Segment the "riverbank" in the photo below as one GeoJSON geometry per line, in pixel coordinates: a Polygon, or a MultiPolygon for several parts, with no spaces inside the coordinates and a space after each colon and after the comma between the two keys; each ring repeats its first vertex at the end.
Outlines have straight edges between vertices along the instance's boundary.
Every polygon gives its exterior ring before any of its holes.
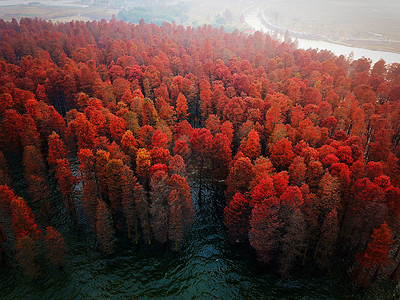
{"type": "MultiPolygon", "coordinates": [[[[379,51],[356,47],[352,47],[322,40],[322,38],[319,40],[314,37],[303,35],[299,38],[298,38],[289,32],[292,38],[296,38],[297,42],[298,48],[305,49],[313,48],[322,50],[325,49],[330,51],[336,55],[352,56],[353,59],[358,59],[362,57],[370,58],[373,63],[381,59],[384,59],[386,63],[400,63],[400,54],[395,52],[379,51]]],[[[286,30],[284,30],[269,22],[262,17],[261,8],[256,7],[248,10],[245,16],[245,20],[249,26],[255,30],[257,30],[274,35],[283,36],[286,30]]]]}
{"type": "Polygon", "coordinates": [[[400,4],[394,3],[388,3],[377,0],[372,3],[367,1],[359,2],[357,0],[345,1],[330,1],[324,2],[313,0],[300,1],[296,0],[290,1],[280,1],[268,0],[260,9],[261,17],[269,23],[268,27],[273,27],[282,31],[289,30],[291,36],[297,38],[313,39],[353,47],[364,48],[377,51],[386,51],[400,53],[400,35],[398,29],[400,26],[400,20],[398,16],[400,13],[400,4]]]}

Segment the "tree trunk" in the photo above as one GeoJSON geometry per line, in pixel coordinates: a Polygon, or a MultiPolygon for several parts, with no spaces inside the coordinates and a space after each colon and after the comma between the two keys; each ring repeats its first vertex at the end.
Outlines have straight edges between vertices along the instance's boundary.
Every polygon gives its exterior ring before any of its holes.
{"type": "Polygon", "coordinates": [[[148,225],[148,233],[147,231],[148,237],[148,244],[151,245],[151,229],[150,222],[148,214],[147,213],[146,220],[146,221],[148,225]]]}
{"type": "Polygon", "coordinates": [[[307,242],[303,256],[302,265],[304,266],[305,265],[305,261],[308,248],[308,242],[307,242]]]}
{"type": "Polygon", "coordinates": [[[127,227],[128,233],[128,238],[130,241],[131,237],[131,232],[130,227],[129,218],[126,218],[127,227]]]}
{"type": "Polygon", "coordinates": [[[138,231],[138,226],[137,217],[135,213],[135,242],[137,246],[138,242],[139,234],[138,231]]]}
{"type": "Polygon", "coordinates": [[[393,281],[397,281],[398,274],[400,269],[400,262],[399,262],[396,267],[390,275],[390,279],[393,281]]]}
{"type": "Polygon", "coordinates": [[[315,250],[313,257],[315,261],[318,252],[321,238],[319,238],[316,249],[315,250]]]}
{"type": "Polygon", "coordinates": [[[371,281],[373,282],[377,280],[379,272],[381,268],[381,265],[379,265],[376,269],[372,277],[372,280],[371,281]]]}
{"type": "Polygon", "coordinates": [[[77,216],[76,208],[74,204],[74,200],[69,198],[67,208],[70,212],[72,218],[78,231],[80,231],[80,228],[77,216]]]}
{"type": "MultiPolygon", "coordinates": [[[[400,260],[399,262],[393,271],[390,275],[390,279],[393,280],[395,280],[397,277],[397,275],[400,269],[400,260]]],[[[394,258],[398,258],[398,257],[400,253],[400,244],[394,256],[394,258]]]]}

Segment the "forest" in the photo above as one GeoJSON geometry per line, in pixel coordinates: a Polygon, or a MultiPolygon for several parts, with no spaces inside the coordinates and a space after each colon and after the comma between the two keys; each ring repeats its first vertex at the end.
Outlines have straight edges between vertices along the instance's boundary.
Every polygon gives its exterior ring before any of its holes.
{"type": "Polygon", "coordinates": [[[382,59],[374,64],[367,58],[354,60],[325,51],[295,49],[295,43],[278,41],[260,32],[249,35],[236,30],[231,33],[206,25],[196,28],[166,23],[159,26],[141,21],[137,25],[118,20],[59,23],[37,19],[0,21],[0,272],[8,268],[19,269],[31,280],[39,280],[49,263],[62,271],[69,243],[56,226],[54,208],[60,206],[76,232],[92,232],[96,238],[93,242],[105,257],[111,257],[121,242],[146,247],[161,245],[165,251],[181,252],[196,216],[191,196],[196,193],[201,201],[206,191],[225,195],[224,223],[231,243],[244,246],[249,255],[254,255],[262,268],[275,270],[286,278],[294,268],[317,268],[327,273],[333,265],[339,266],[357,286],[365,288],[380,282],[391,282],[395,287],[400,278],[400,64],[387,64],[382,59]]]}

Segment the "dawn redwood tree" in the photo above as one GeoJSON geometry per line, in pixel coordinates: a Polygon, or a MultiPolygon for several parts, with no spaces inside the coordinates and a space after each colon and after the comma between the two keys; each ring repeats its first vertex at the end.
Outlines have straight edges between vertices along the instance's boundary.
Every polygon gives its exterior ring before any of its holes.
{"type": "Polygon", "coordinates": [[[342,163],[335,163],[331,165],[330,171],[332,175],[332,176],[336,177],[340,185],[340,190],[343,196],[343,197],[347,198],[347,196],[350,192],[350,186],[351,182],[350,175],[350,170],[348,166],[346,164],[342,163]]]}
{"type": "Polygon", "coordinates": [[[16,151],[17,153],[21,153],[22,147],[21,142],[21,135],[24,130],[22,118],[20,114],[14,110],[10,109],[6,110],[4,116],[2,116],[1,127],[2,128],[1,135],[2,139],[8,147],[3,150],[9,151],[16,151]]]}
{"type": "Polygon", "coordinates": [[[83,149],[95,149],[96,141],[98,137],[98,134],[94,125],[87,120],[84,114],[79,114],[76,119],[68,124],[68,131],[76,137],[77,143],[78,148],[83,149]]]}
{"type": "Polygon", "coordinates": [[[133,134],[130,130],[128,130],[122,135],[121,142],[121,147],[123,152],[127,155],[131,157],[132,162],[135,162],[136,160],[136,155],[138,150],[137,147],[137,142],[133,134]]]}
{"type": "Polygon", "coordinates": [[[0,185],[6,185],[11,186],[12,182],[10,176],[10,171],[8,165],[8,164],[3,153],[3,152],[0,151],[0,185]]]}
{"type": "Polygon", "coordinates": [[[141,187],[140,183],[136,183],[134,187],[134,195],[135,207],[137,211],[138,217],[140,221],[141,229],[142,229],[143,239],[146,243],[150,245],[151,243],[151,223],[149,203],[148,202],[146,193],[142,186],[141,187]]]}
{"type": "Polygon", "coordinates": [[[180,222],[183,218],[180,204],[179,197],[177,190],[172,190],[170,195],[168,204],[169,204],[168,236],[170,240],[174,242],[174,250],[177,251],[178,249],[178,241],[182,239],[183,235],[183,226],[181,226],[180,222]]]}
{"type": "Polygon", "coordinates": [[[277,194],[277,196],[281,196],[286,190],[289,184],[289,176],[287,172],[285,171],[281,171],[283,172],[275,173],[273,176],[273,181],[275,190],[277,194]]]}
{"type": "Polygon", "coordinates": [[[96,232],[98,241],[101,249],[105,254],[109,255],[113,253],[114,251],[115,238],[115,234],[114,229],[112,225],[112,217],[108,208],[104,201],[100,200],[98,204],[97,211],[96,232]]]}
{"type": "Polygon", "coordinates": [[[304,202],[303,195],[300,188],[296,186],[288,186],[285,190],[280,196],[281,204],[283,205],[287,205],[293,208],[296,207],[296,208],[300,208],[303,204],[304,202]]]}
{"type": "Polygon", "coordinates": [[[358,278],[359,282],[363,285],[368,284],[369,279],[368,272],[374,272],[373,277],[376,277],[382,267],[389,263],[390,260],[389,255],[389,251],[390,247],[393,242],[391,230],[385,222],[380,227],[374,230],[371,236],[371,239],[363,253],[362,253],[357,256],[357,260],[360,265],[363,269],[358,269],[359,274],[355,274],[358,278]]]}
{"type": "Polygon", "coordinates": [[[153,164],[168,164],[171,158],[171,155],[168,149],[161,147],[155,147],[150,150],[151,159],[153,164]]]}
{"type": "Polygon", "coordinates": [[[188,111],[188,106],[186,97],[181,93],[179,93],[176,103],[176,113],[177,119],[178,121],[182,121],[187,120],[188,116],[189,116],[188,111]]]}
{"type": "Polygon", "coordinates": [[[46,178],[41,176],[31,175],[27,179],[28,185],[28,190],[31,196],[34,203],[38,203],[40,208],[40,216],[47,221],[51,221],[50,220],[53,215],[52,205],[50,201],[51,197],[51,193],[49,184],[46,178]]]}
{"type": "Polygon", "coordinates": [[[137,181],[133,174],[132,170],[128,167],[124,165],[122,171],[121,178],[120,176],[121,181],[122,191],[122,201],[121,199],[122,208],[128,232],[128,237],[130,240],[132,235],[131,233],[134,229],[135,237],[135,243],[138,244],[139,240],[138,222],[137,213],[135,206],[134,197],[134,188],[137,181]]]}
{"type": "Polygon", "coordinates": [[[151,163],[151,158],[150,153],[144,148],[140,148],[137,153],[136,164],[136,169],[137,175],[139,179],[143,185],[147,186],[150,173],[151,163]]]}
{"type": "Polygon", "coordinates": [[[323,220],[329,212],[338,207],[340,202],[339,185],[337,179],[328,172],[323,176],[320,182],[319,191],[319,202],[320,220],[323,220]]]}
{"type": "Polygon", "coordinates": [[[201,103],[200,105],[202,113],[202,116],[203,120],[207,120],[210,114],[214,113],[213,112],[212,93],[210,83],[208,80],[202,80],[199,85],[200,89],[200,99],[201,103]]]}
{"type": "Polygon", "coordinates": [[[185,178],[177,174],[173,174],[169,180],[168,184],[169,184],[171,191],[168,201],[169,208],[168,233],[169,240],[174,241],[174,248],[177,252],[179,244],[183,239],[189,232],[191,228],[194,221],[194,217],[195,213],[192,202],[189,185],[187,183],[185,178]]]}
{"type": "Polygon", "coordinates": [[[176,154],[178,155],[173,156],[170,161],[168,167],[170,174],[170,175],[175,174],[177,174],[181,176],[185,176],[186,174],[186,168],[185,163],[183,159],[180,155],[176,154]]]}
{"type": "Polygon", "coordinates": [[[199,195],[201,195],[204,174],[210,161],[210,154],[212,146],[213,138],[211,133],[208,129],[202,128],[193,129],[192,136],[190,140],[192,153],[192,158],[193,164],[197,170],[198,177],[199,183],[199,195]]]}
{"type": "Polygon", "coordinates": [[[183,237],[187,234],[190,229],[193,222],[194,211],[192,205],[187,203],[188,199],[185,199],[184,194],[180,191],[173,189],[169,197],[169,226],[168,230],[169,240],[174,241],[174,250],[177,251],[178,249],[178,243],[183,240],[183,237]]]}
{"type": "Polygon", "coordinates": [[[386,188],[385,193],[385,202],[389,210],[389,214],[395,218],[395,219],[400,217],[400,188],[398,187],[390,186],[386,188]]]}
{"type": "Polygon", "coordinates": [[[232,144],[234,135],[234,132],[232,123],[230,121],[227,121],[223,122],[220,129],[221,133],[227,136],[230,142],[230,144],[232,144]]]}
{"type": "Polygon", "coordinates": [[[284,138],[279,141],[274,145],[273,146],[272,145],[270,158],[274,166],[277,170],[287,170],[292,162],[295,156],[292,150],[292,144],[288,139],[284,138]]]}
{"type": "Polygon", "coordinates": [[[279,209],[279,198],[272,196],[259,203],[253,208],[250,223],[249,239],[250,243],[257,253],[259,260],[263,263],[268,263],[272,257],[279,244],[279,232],[280,222],[278,213],[279,209]]]}
{"type": "Polygon", "coordinates": [[[213,114],[210,114],[206,120],[205,123],[205,128],[209,130],[214,136],[218,133],[220,132],[221,124],[219,117],[213,114]]]}
{"type": "Polygon", "coordinates": [[[46,169],[42,154],[35,146],[25,146],[23,156],[23,161],[25,173],[25,179],[28,185],[28,190],[34,202],[39,204],[42,217],[49,221],[52,213],[51,208],[50,200],[51,194],[49,185],[47,181],[46,169]]]}
{"type": "Polygon", "coordinates": [[[228,234],[231,242],[234,243],[245,243],[248,239],[249,222],[251,214],[251,208],[249,200],[245,198],[242,194],[236,193],[233,199],[227,205],[224,210],[224,223],[228,230],[228,234]]]}
{"type": "Polygon", "coordinates": [[[215,181],[220,180],[225,180],[229,173],[229,167],[231,163],[232,159],[231,141],[229,139],[225,134],[217,133],[213,139],[210,153],[211,157],[212,173],[213,178],[215,181]]]}
{"type": "Polygon", "coordinates": [[[95,128],[99,135],[105,135],[109,133],[110,129],[107,123],[106,115],[102,113],[102,104],[93,99],[91,99],[91,103],[85,109],[84,113],[87,119],[95,128]]]}
{"type": "Polygon", "coordinates": [[[64,143],[60,137],[57,133],[53,131],[53,133],[49,136],[48,141],[48,155],[47,160],[51,170],[54,172],[55,169],[57,164],[56,161],[58,159],[65,159],[68,153],[64,143]]]}
{"type": "Polygon", "coordinates": [[[241,149],[244,155],[248,157],[253,161],[261,155],[261,149],[260,140],[258,132],[253,129],[249,132],[249,133],[247,137],[242,140],[241,145],[241,149]]]}
{"type": "Polygon", "coordinates": [[[106,167],[106,173],[107,181],[108,189],[107,187],[108,193],[108,198],[110,202],[110,207],[112,212],[114,216],[119,214],[121,210],[122,192],[122,183],[121,178],[123,175],[123,169],[124,165],[121,159],[111,159],[108,163],[106,167]]]}
{"type": "Polygon", "coordinates": [[[107,195],[108,193],[107,169],[107,166],[110,160],[110,153],[107,151],[102,150],[98,150],[96,153],[95,158],[95,167],[96,173],[95,175],[98,181],[100,187],[100,191],[102,195],[107,195]]]}
{"type": "Polygon", "coordinates": [[[316,193],[318,190],[319,185],[323,175],[324,175],[324,171],[321,162],[317,160],[312,159],[308,164],[306,172],[306,182],[310,188],[312,192],[316,193]]]}
{"type": "Polygon", "coordinates": [[[289,168],[289,173],[290,183],[293,185],[300,186],[305,183],[306,173],[306,166],[304,162],[304,158],[299,156],[296,156],[293,161],[289,168]]]}
{"type": "Polygon", "coordinates": [[[65,203],[66,207],[76,226],[79,227],[76,208],[75,199],[75,186],[77,183],[77,178],[73,174],[71,170],[70,165],[67,159],[57,159],[56,162],[57,163],[56,170],[56,177],[58,185],[58,188],[62,196],[63,202],[65,203]]]}
{"type": "Polygon", "coordinates": [[[16,257],[17,261],[24,270],[26,275],[33,278],[38,278],[39,274],[39,268],[37,262],[37,258],[39,254],[38,241],[41,232],[37,228],[37,224],[35,223],[34,216],[31,210],[28,206],[25,200],[19,197],[15,197],[9,190],[5,189],[7,198],[13,196],[11,200],[10,207],[12,215],[12,229],[15,236],[14,242],[16,253],[16,257]]]}
{"type": "Polygon", "coordinates": [[[155,130],[152,126],[148,125],[145,125],[144,127],[143,125],[137,133],[137,138],[138,148],[149,148],[152,143],[152,137],[155,130]]]}
{"type": "MultiPolygon", "coordinates": [[[[35,239],[39,239],[40,232],[34,218],[34,214],[33,214],[31,209],[23,198],[14,196],[11,200],[10,206],[11,210],[11,223],[13,232],[16,237],[27,235],[35,239]]],[[[7,190],[8,194],[7,196],[12,196],[7,190]]]]}
{"type": "Polygon", "coordinates": [[[173,153],[176,155],[180,155],[184,160],[186,162],[188,161],[191,155],[191,150],[188,145],[188,142],[185,140],[177,140],[173,149],[173,153]]]}
{"type": "Polygon", "coordinates": [[[45,241],[47,253],[46,256],[51,262],[59,268],[63,267],[66,248],[66,247],[64,239],[61,234],[52,227],[48,226],[46,229],[45,241]]]}
{"type": "Polygon", "coordinates": [[[254,163],[255,171],[255,176],[252,181],[250,185],[251,185],[251,189],[261,181],[261,180],[269,178],[273,175],[274,169],[272,164],[270,160],[267,158],[260,156],[260,157],[256,159],[254,163]]]}
{"type": "Polygon", "coordinates": [[[168,185],[168,169],[166,165],[153,165],[151,173],[152,173],[151,178],[150,184],[151,194],[151,205],[150,209],[151,215],[151,224],[153,233],[156,240],[162,244],[168,240],[168,221],[169,217],[168,202],[170,193],[170,189],[168,185]]]}
{"type": "Polygon", "coordinates": [[[34,146],[26,146],[24,149],[23,160],[25,175],[27,176],[34,175],[38,176],[42,176],[44,177],[46,173],[46,169],[42,154],[38,148],[34,146]]]}
{"type": "Polygon", "coordinates": [[[98,201],[100,197],[100,189],[96,175],[95,162],[95,157],[93,154],[92,150],[86,149],[81,149],[78,153],[79,166],[80,174],[80,178],[83,186],[82,190],[82,194],[81,201],[83,209],[88,218],[89,222],[94,230],[95,227],[96,219],[96,214],[98,201]]]}
{"type": "Polygon", "coordinates": [[[282,224],[284,228],[284,233],[281,238],[280,245],[281,248],[280,253],[280,270],[279,270],[282,275],[286,275],[289,269],[295,260],[303,254],[303,249],[305,246],[306,223],[303,215],[299,208],[295,207],[290,204],[284,204],[281,210],[281,223],[283,219],[285,224],[282,224]]]}
{"type": "Polygon", "coordinates": [[[149,126],[153,126],[157,123],[158,115],[156,110],[154,106],[154,104],[152,100],[148,98],[145,98],[143,102],[143,107],[142,122],[142,126],[149,125],[149,126]]]}
{"type": "Polygon", "coordinates": [[[39,266],[37,261],[39,254],[37,242],[36,238],[27,234],[22,234],[24,235],[17,236],[15,240],[16,258],[19,265],[23,268],[24,272],[28,277],[36,279],[38,278],[40,273],[39,270],[39,266]]]}
{"type": "Polygon", "coordinates": [[[331,176],[329,172],[327,172],[322,179],[320,183],[318,194],[319,198],[319,202],[316,204],[318,208],[318,212],[317,223],[323,228],[319,231],[318,238],[318,242],[314,254],[314,259],[320,250],[324,253],[325,249],[320,249],[321,243],[323,247],[326,247],[324,239],[328,233],[325,230],[328,229],[324,227],[328,222],[332,223],[334,221],[326,219],[331,217],[332,219],[333,215],[328,215],[337,210],[340,204],[340,199],[339,185],[337,180],[335,177],[331,176]]]}
{"type": "Polygon", "coordinates": [[[255,175],[255,169],[248,157],[242,157],[237,160],[234,164],[230,171],[230,172],[226,181],[227,186],[226,195],[227,202],[230,202],[236,192],[239,192],[246,196],[247,193],[250,192],[249,188],[252,181],[255,175]]]}
{"type": "Polygon", "coordinates": [[[0,185],[0,217],[3,219],[10,219],[11,217],[12,212],[12,208],[11,204],[14,198],[16,197],[13,190],[11,189],[6,185],[0,185]]]}
{"type": "Polygon", "coordinates": [[[370,181],[374,181],[375,178],[380,176],[383,175],[383,168],[381,163],[379,162],[369,161],[365,166],[366,175],[370,181]]]}
{"type": "Polygon", "coordinates": [[[335,247],[337,239],[339,232],[339,226],[338,222],[337,209],[333,207],[332,211],[327,214],[321,228],[321,237],[319,243],[319,248],[318,246],[319,253],[314,253],[317,254],[316,259],[320,267],[327,264],[327,259],[334,254],[335,247]]]}
{"type": "Polygon", "coordinates": [[[168,137],[165,133],[160,130],[157,130],[153,132],[152,138],[152,142],[150,146],[150,148],[168,148],[169,141],[168,137]]]}
{"type": "Polygon", "coordinates": [[[174,129],[174,138],[176,141],[179,140],[185,140],[189,141],[191,138],[193,134],[193,130],[194,130],[190,124],[186,121],[182,121],[182,122],[177,123],[174,129]]]}
{"type": "Polygon", "coordinates": [[[119,117],[114,116],[110,121],[110,133],[112,140],[117,141],[115,142],[120,143],[122,138],[122,137],[126,131],[126,123],[124,119],[119,117]]]}
{"type": "Polygon", "coordinates": [[[250,205],[253,208],[264,201],[265,200],[271,197],[276,196],[276,192],[275,190],[273,181],[271,177],[267,177],[263,179],[253,188],[251,196],[250,205]]]}
{"type": "Polygon", "coordinates": [[[4,245],[4,243],[7,239],[6,235],[4,233],[2,228],[0,226],[0,262],[3,263],[5,262],[4,245]]]}

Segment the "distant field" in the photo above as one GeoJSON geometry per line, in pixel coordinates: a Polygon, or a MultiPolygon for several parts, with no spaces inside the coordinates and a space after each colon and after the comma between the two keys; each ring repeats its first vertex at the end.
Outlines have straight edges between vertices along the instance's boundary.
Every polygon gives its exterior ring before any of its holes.
{"type": "Polygon", "coordinates": [[[300,32],[305,32],[324,37],[326,39],[354,46],[361,46],[376,49],[400,52],[400,1],[396,0],[377,0],[373,1],[369,0],[336,0],[332,1],[310,0],[270,0],[268,1],[257,1],[257,5],[264,8],[263,12],[265,16],[270,22],[282,27],[291,29],[300,32]]]}
{"type": "Polygon", "coordinates": [[[209,24],[213,25],[217,27],[222,26],[227,29],[230,30],[237,28],[238,30],[247,29],[247,24],[244,23],[244,19],[240,17],[242,17],[245,12],[248,5],[248,1],[224,1],[206,0],[201,1],[193,2],[193,6],[188,13],[191,24],[187,24],[189,25],[198,26],[204,24],[209,24]]]}
{"type": "Polygon", "coordinates": [[[40,1],[41,5],[31,5],[23,4],[11,5],[1,6],[1,5],[10,3],[12,1],[0,1],[0,18],[6,20],[26,18],[34,18],[36,17],[50,20],[58,22],[68,22],[72,20],[88,21],[91,20],[100,20],[103,18],[107,20],[111,20],[112,16],[117,14],[119,10],[107,8],[92,6],[91,7],[79,6],[76,4],[72,4],[71,1],[51,1],[52,5],[45,5],[41,3],[51,3],[48,1],[46,2],[40,1]]]}

